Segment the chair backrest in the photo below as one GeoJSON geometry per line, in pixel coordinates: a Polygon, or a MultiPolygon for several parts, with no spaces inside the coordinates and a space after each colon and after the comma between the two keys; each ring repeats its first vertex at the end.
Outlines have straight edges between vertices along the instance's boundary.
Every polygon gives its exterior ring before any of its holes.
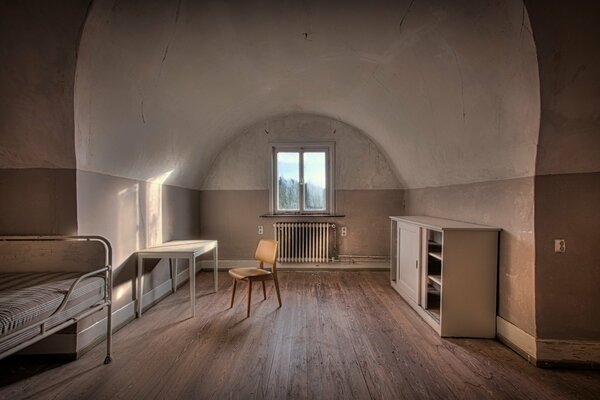
{"type": "Polygon", "coordinates": [[[277,269],[276,268],[277,252],[277,246],[278,242],[275,240],[268,240],[264,239],[259,242],[255,255],[255,259],[261,261],[261,268],[263,263],[273,264],[273,270],[277,269]]]}

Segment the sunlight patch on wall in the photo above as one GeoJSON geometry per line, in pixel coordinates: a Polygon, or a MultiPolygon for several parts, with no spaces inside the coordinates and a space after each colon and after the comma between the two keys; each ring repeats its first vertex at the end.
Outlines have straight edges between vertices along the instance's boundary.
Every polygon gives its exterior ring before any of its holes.
{"type": "Polygon", "coordinates": [[[131,254],[131,250],[139,250],[141,241],[140,222],[140,210],[139,191],[140,193],[139,183],[118,192],[117,241],[120,245],[115,247],[115,265],[121,265],[131,254]]]}
{"type": "Polygon", "coordinates": [[[114,297],[113,301],[118,301],[126,295],[131,295],[132,291],[133,291],[132,287],[132,283],[133,282],[129,281],[120,285],[116,288],[114,290],[114,297]]]}
{"type": "Polygon", "coordinates": [[[163,221],[162,198],[162,189],[164,183],[172,173],[173,169],[158,176],[149,179],[149,184],[146,195],[145,219],[146,223],[146,246],[148,247],[158,245],[163,243],[163,221]]]}

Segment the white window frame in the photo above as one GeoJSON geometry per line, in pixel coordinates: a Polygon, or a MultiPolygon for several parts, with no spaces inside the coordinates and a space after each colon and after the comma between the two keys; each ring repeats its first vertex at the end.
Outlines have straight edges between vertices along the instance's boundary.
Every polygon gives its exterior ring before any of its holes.
{"type": "Polygon", "coordinates": [[[335,168],[335,142],[330,142],[282,143],[270,143],[270,172],[271,176],[269,189],[270,191],[270,213],[274,215],[331,215],[335,214],[335,188],[334,184],[335,168]],[[300,210],[296,211],[284,211],[277,210],[277,162],[276,158],[278,152],[300,152],[300,163],[299,167],[300,171],[300,210]],[[310,152],[312,151],[324,151],[326,154],[326,189],[327,193],[326,198],[326,210],[304,210],[304,193],[303,170],[303,152],[310,152]]]}

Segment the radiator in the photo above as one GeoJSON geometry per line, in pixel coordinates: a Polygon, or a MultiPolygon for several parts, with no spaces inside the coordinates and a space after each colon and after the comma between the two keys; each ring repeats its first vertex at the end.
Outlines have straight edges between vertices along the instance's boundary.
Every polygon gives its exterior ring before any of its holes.
{"type": "Polygon", "coordinates": [[[335,224],[323,222],[279,222],[274,224],[275,238],[278,242],[278,260],[281,262],[328,262],[330,259],[330,246],[335,247],[335,224]]]}

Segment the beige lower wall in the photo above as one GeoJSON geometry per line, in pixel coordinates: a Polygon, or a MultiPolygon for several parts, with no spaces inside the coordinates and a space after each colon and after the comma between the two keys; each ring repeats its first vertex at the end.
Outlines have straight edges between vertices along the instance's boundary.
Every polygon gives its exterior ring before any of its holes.
{"type": "Polygon", "coordinates": [[[499,246],[499,277],[498,310],[500,316],[526,332],[535,336],[535,325],[534,270],[535,260],[533,190],[534,178],[519,179],[420,189],[405,190],[406,213],[413,215],[426,215],[502,227],[499,246]]]}
{"type": "Polygon", "coordinates": [[[600,172],[598,173],[572,174],[537,176],[535,180],[535,197],[536,265],[536,305],[537,337],[544,339],[593,340],[600,341],[600,297],[599,293],[600,277],[600,172]],[[566,241],[566,253],[554,253],[554,239],[562,239],[566,241]]]}
{"type": "MultiPolygon", "coordinates": [[[[134,300],[136,261],[134,254],[136,250],[171,240],[182,239],[199,238],[200,195],[198,191],[115,177],[83,171],[77,171],[77,210],[79,222],[79,233],[101,235],[109,239],[113,247],[113,259],[114,281],[113,298],[115,310],[134,300]]],[[[144,293],[169,280],[170,273],[167,260],[163,260],[157,266],[150,262],[145,263],[145,272],[144,293]]],[[[188,266],[182,261],[182,267],[188,266]]]]}
{"type": "Polygon", "coordinates": [[[35,168],[31,169],[0,169],[0,235],[72,235],[77,233],[76,191],[76,174],[74,169],[35,168]]]}
{"type": "MultiPolygon", "coordinates": [[[[346,217],[324,219],[348,228],[348,236],[343,238],[338,235],[339,253],[357,255],[387,255],[389,251],[389,215],[420,214],[455,219],[501,227],[499,279],[499,316],[530,334],[545,339],[596,340],[600,337],[600,296],[596,295],[600,274],[600,261],[596,247],[600,241],[600,215],[597,208],[600,203],[600,173],[535,177],[535,244],[533,204],[534,179],[530,178],[423,189],[399,190],[341,190],[336,192],[337,211],[346,217]],[[567,253],[554,254],[553,239],[566,239],[567,253]]],[[[152,243],[185,238],[214,238],[220,240],[220,259],[251,259],[258,239],[257,225],[265,226],[265,237],[273,237],[272,225],[277,219],[259,217],[268,212],[268,190],[246,191],[197,191],[79,171],[59,169],[2,169],[0,173],[0,229],[2,234],[95,234],[108,237],[114,245],[115,289],[115,309],[133,300],[135,265],[134,252],[152,243]]],[[[169,273],[166,262],[155,266],[149,264],[145,292],[165,282],[169,273]]]]}
{"type": "Polygon", "coordinates": [[[389,216],[404,214],[404,190],[338,190],[336,194],[337,207],[336,212],[344,214],[345,218],[339,219],[339,225],[348,227],[348,237],[338,237],[340,254],[357,255],[381,255],[390,257],[390,223],[389,216]]]}
{"type": "MultiPolygon", "coordinates": [[[[349,229],[347,238],[338,237],[339,254],[368,255],[387,255],[389,251],[389,215],[420,214],[455,219],[501,227],[499,279],[499,316],[532,335],[545,339],[596,340],[600,337],[600,297],[596,295],[600,269],[598,251],[600,218],[597,208],[600,203],[600,173],[541,176],[535,177],[535,244],[533,204],[534,178],[529,178],[433,188],[403,190],[341,190],[336,193],[337,212],[346,217],[327,219],[349,229]],[[553,252],[553,239],[566,239],[568,252],[559,255],[553,252]],[[536,257],[538,269],[533,268],[536,257]]],[[[133,300],[135,261],[132,255],[136,250],[158,241],[186,238],[214,238],[220,240],[220,259],[251,259],[258,239],[257,225],[265,226],[265,237],[273,237],[272,225],[276,219],[259,217],[268,212],[268,191],[197,191],[79,171],[55,169],[2,169],[0,173],[0,232],[5,234],[96,234],[108,237],[114,245],[115,289],[115,308],[120,307],[133,300]]],[[[146,292],[166,281],[169,271],[164,262],[157,266],[148,266],[146,292]]]]}
{"type": "MultiPolygon", "coordinates": [[[[206,190],[201,192],[201,237],[219,240],[219,254],[221,259],[240,260],[252,259],[259,239],[274,237],[272,224],[277,221],[294,220],[294,218],[261,218],[260,216],[269,213],[269,190],[206,190]],[[256,229],[260,225],[264,226],[264,234],[259,236],[256,229]]],[[[338,227],[337,231],[338,253],[342,254],[367,256],[372,255],[389,256],[389,216],[403,214],[403,190],[337,190],[336,195],[336,212],[346,216],[333,218],[315,217],[310,220],[334,222],[338,227]],[[347,226],[348,237],[340,237],[341,226],[347,226]]]]}

